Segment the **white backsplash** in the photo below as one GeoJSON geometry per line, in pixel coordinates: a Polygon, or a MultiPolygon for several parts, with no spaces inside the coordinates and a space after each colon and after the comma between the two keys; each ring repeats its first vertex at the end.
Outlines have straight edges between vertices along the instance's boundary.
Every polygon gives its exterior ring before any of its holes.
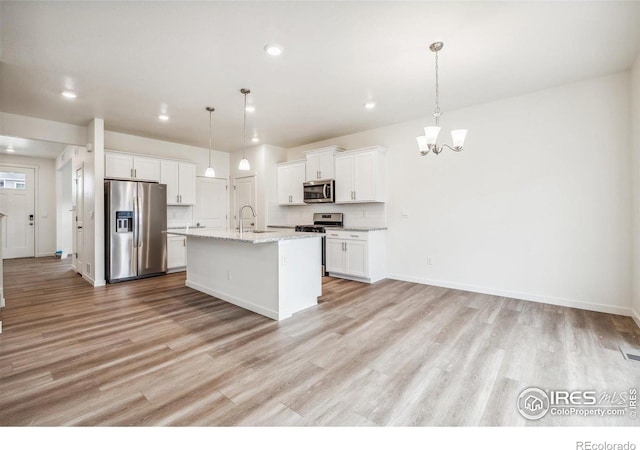
{"type": "Polygon", "coordinates": [[[195,225],[194,221],[193,212],[193,206],[167,206],[167,227],[183,227],[195,225]]]}
{"type": "Polygon", "coordinates": [[[269,215],[269,225],[290,225],[313,224],[313,213],[344,213],[344,226],[361,226],[382,227],[386,226],[386,212],[384,203],[363,203],[361,204],[321,204],[298,206],[279,206],[278,214],[269,215]],[[281,217],[280,221],[274,220],[281,217]]]}

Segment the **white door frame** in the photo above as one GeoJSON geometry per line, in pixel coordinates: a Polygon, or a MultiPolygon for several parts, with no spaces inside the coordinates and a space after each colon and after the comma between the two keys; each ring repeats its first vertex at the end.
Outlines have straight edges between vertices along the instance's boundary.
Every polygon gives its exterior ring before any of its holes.
{"type": "Polygon", "coordinates": [[[1,163],[0,165],[7,167],[23,168],[28,169],[34,169],[34,213],[35,217],[34,238],[34,257],[39,257],[39,226],[40,222],[39,201],[39,166],[35,165],[12,163],[1,163]]]}

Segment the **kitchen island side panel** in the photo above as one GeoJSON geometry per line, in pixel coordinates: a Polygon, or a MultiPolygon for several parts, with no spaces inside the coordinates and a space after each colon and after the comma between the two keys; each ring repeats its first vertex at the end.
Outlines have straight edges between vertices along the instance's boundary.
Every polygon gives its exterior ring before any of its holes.
{"type": "Polygon", "coordinates": [[[187,236],[187,286],[244,308],[277,320],[283,319],[298,311],[317,304],[317,298],[321,293],[320,259],[321,245],[320,237],[307,239],[294,239],[254,244],[222,239],[210,239],[187,236]]]}

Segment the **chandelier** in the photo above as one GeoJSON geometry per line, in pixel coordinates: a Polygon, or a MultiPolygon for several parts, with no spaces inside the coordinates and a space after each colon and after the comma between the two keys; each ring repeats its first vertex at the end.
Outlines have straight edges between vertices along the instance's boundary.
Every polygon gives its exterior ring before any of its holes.
{"type": "Polygon", "coordinates": [[[465,138],[467,133],[466,129],[451,130],[452,142],[453,146],[443,144],[439,146],[437,142],[438,135],[440,131],[439,121],[441,114],[439,103],[439,87],[438,64],[438,52],[442,49],[444,44],[441,42],[434,42],[428,48],[435,53],[435,107],[433,113],[435,120],[435,126],[428,126],[424,128],[425,135],[416,137],[418,143],[420,155],[425,156],[431,151],[437,155],[442,152],[445,147],[457,152],[462,151],[465,138]]]}

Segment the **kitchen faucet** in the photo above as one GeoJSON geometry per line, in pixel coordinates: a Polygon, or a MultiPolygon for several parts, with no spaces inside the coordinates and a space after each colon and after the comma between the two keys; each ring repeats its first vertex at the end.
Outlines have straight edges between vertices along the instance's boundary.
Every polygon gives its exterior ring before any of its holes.
{"type": "Polygon", "coordinates": [[[255,211],[252,206],[247,204],[248,205],[245,205],[240,208],[238,218],[239,216],[239,232],[242,233],[243,231],[243,226],[242,215],[244,208],[248,208],[247,207],[251,210],[253,217],[257,217],[255,211]]]}

